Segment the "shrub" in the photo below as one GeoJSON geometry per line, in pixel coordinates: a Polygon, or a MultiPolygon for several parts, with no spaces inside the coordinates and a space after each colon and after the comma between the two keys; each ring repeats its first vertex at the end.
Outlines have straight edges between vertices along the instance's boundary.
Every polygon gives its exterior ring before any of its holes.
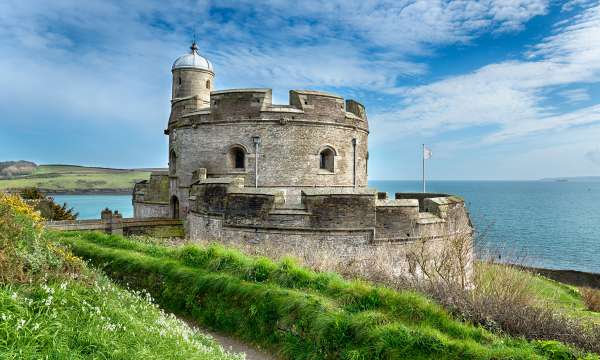
{"type": "Polygon", "coordinates": [[[483,263],[479,262],[475,265],[474,290],[469,290],[437,284],[437,286],[429,286],[422,289],[436,299],[457,316],[461,318],[483,326],[490,330],[497,332],[501,331],[514,336],[522,336],[529,339],[554,340],[572,344],[585,350],[600,353],[600,325],[586,322],[582,319],[563,312],[548,303],[541,303],[535,295],[537,289],[532,287],[531,279],[532,275],[515,267],[504,264],[483,263]]]}
{"type": "Polygon", "coordinates": [[[53,243],[47,238],[42,226],[40,214],[17,195],[12,195],[0,192],[0,283],[19,282],[31,281],[38,277],[59,276],[78,271],[81,266],[81,261],[59,246],[53,243]]]}
{"type": "Polygon", "coordinates": [[[73,208],[68,208],[66,202],[61,205],[54,202],[53,198],[48,196],[37,188],[32,187],[30,188],[25,188],[20,192],[20,196],[32,204],[35,209],[39,211],[42,217],[47,220],[57,221],[64,220],[74,220],[78,217],[78,213],[75,212],[73,208]]]}
{"type": "Polygon", "coordinates": [[[46,198],[46,195],[41,191],[37,188],[33,187],[28,187],[30,188],[25,188],[20,191],[20,195],[23,199],[28,200],[38,200],[46,198]]]}
{"type": "Polygon", "coordinates": [[[579,289],[582,299],[587,308],[591,311],[600,312],[600,290],[589,288],[584,288],[579,289]]]}

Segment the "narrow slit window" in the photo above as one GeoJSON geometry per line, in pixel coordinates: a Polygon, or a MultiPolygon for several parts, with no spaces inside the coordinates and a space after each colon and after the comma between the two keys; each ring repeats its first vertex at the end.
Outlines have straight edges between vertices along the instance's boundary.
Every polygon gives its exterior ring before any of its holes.
{"type": "Polygon", "coordinates": [[[175,175],[176,174],[177,156],[174,150],[171,150],[169,158],[170,171],[171,175],[175,175]]]}

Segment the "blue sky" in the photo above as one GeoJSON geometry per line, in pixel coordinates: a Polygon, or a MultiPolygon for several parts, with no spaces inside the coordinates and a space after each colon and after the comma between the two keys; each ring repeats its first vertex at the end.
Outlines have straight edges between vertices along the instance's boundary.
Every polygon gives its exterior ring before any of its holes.
{"type": "Polygon", "coordinates": [[[420,175],[420,143],[426,143],[434,152],[427,169],[432,179],[536,179],[542,177],[600,175],[600,2],[584,0],[556,1],[543,0],[419,1],[234,1],[38,1],[10,0],[0,2],[0,160],[25,159],[43,163],[70,163],[117,167],[159,167],[167,164],[167,138],[162,134],[168,119],[170,91],[170,67],[174,59],[186,52],[195,32],[202,54],[214,63],[217,88],[272,87],[276,103],[287,103],[288,89],[319,89],[356,99],[366,105],[370,124],[370,176],[374,179],[417,179],[420,175]]]}

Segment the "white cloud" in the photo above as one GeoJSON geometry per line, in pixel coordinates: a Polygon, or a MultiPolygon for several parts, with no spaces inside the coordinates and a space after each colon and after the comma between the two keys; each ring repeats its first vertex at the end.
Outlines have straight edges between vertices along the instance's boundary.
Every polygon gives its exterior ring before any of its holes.
{"type": "MultiPolygon", "coordinates": [[[[413,133],[419,131],[440,133],[447,130],[477,126],[486,126],[493,129],[483,141],[496,142],[553,129],[563,129],[578,125],[600,121],[598,105],[563,114],[552,103],[553,99],[547,97],[547,91],[559,86],[586,83],[596,83],[600,81],[600,4],[556,28],[555,33],[535,46],[525,61],[509,61],[485,66],[469,74],[453,77],[418,87],[394,89],[403,99],[402,110],[382,113],[375,117],[375,127],[378,133],[391,137],[404,133],[413,133]]],[[[571,98],[584,99],[585,92],[570,92],[571,98]]]]}
{"type": "Polygon", "coordinates": [[[564,90],[559,92],[559,94],[570,102],[573,103],[581,102],[585,101],[590,100],[591,97],[586,89],[567,89],[569,90],[564,90]]]}
{"type": "Polygon", "coordinates": [[[575,9],[583,7],[588,7],[594,5],[596,2],[596,0],[567,0],[562,6],[561,10],[565,12],[573,11],[575,9]]]}
{"type": "Polygon", "coordinates": [[[38,108],[60,114],[84,114],[83,119],[100,118],[104,121],[145,121],[151,117],[158,123],[157,108],[168,111],[169,66],[172,60],[182,52],[193,31],[198,32],[201,48],[217,66],[217,82],[223,86],[269,86],[279,89],[306,87],[346,87],[376,90],[392,87],[398,76],[413,76],[427,71],[426,64],[409,59],[412,55],[429,53],[439,46],[467,42],[484,31],[510,31],[518,29],[533,16],[546,13],[547,0],[409,1],[300,1],[291,6],[288,1],[238,2],[172,1],[167,5],[160,1],[127,1],[121,2],[60,0],[44,3],[14,0],[0,3],[0,90],[6,105],[30,104],[30,98],[37,98],[38,108]],[[234,9],[233,19],[221,18],[209,12],[214,6],[234,9]],[[41,97],[47,89],[54,89],[41,97]]]}

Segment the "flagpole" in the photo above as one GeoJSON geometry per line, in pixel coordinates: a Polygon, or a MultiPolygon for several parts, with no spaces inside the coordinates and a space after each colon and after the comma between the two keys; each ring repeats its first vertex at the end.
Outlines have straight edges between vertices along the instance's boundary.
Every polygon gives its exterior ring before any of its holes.
{"type": "Polygon", "coordinates": [[[423,193],[427,192],[426,191],[425,178],[425,144],[422,144],[422,181],[423,193]]]}

